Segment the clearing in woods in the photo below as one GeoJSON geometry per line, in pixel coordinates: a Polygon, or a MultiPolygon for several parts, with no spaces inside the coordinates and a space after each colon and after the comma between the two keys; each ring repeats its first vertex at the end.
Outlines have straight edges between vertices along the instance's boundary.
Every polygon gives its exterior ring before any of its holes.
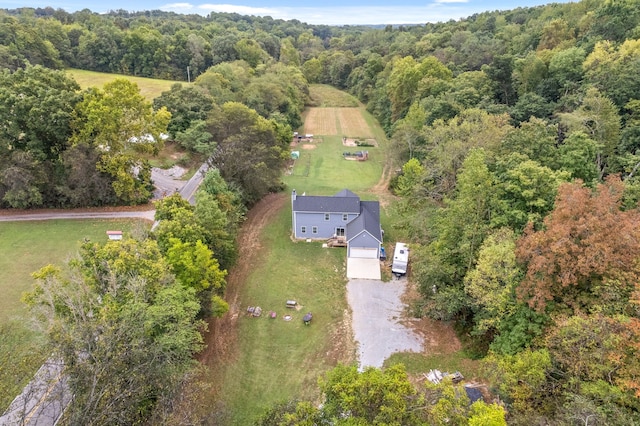
{"type": "MultiPolygon", "coordinates": [[[[311,107],[305,113],[304,133],[322,136],[322,144],[313,144],[317,149],[302,152],[306,159],[300,162],[307,173],[294,173],[283,178],[288,187],[284,193],[270,194],[262,200],[249,212],[238,239],[240,256],[228,275],[225,298],[229,304],[229,312],[220,318],[212,318],[206,336],[207,347],[199,358],[208,368],[204,381],[211,391],[195,393],[204,396],[202,409],[213,423],[235,425],[256,424],[256,418],[266,409],[284,401],[307,400],[319,405],[322,401],[317,382],[319,377],[339,363],[348,364],[355,362],[357,347],[353,336],[350,311],[346,298],[345,251],[323,249],[320,242],[293,242],[290,238],[291,227],[290,190],[294,188],[316,194],[333,194],[348,185],[350,189],[379,199],[385,207],[393,197],[388,193],[388,184],[394,172],[385,155],[388,148],[384,134],[377,123],[371,123],[371,133],[359,129],[368,114],[362,109],[334,103],[333,99],[344,100],[344,93],[326,86],[311,86],[312,96],[321,107],[311,107]],[[350,136],[363,138],[371,134],[381,145],[371,149],[373,158],[364,163],[344,161],[341,154],[343,150],[341,133],[346,129],[356,134],[350,136]],[[258,318],[247,316],[247,306],[260,306],[265,314],[258,318]],[[310,326],[303,325],[302,314],[313,311],[314,319],[310,326]],[[285,305],[286,300],[296,300],[301,311],[288,309],[285,305]],[[274,320],[266,314],[271,310],[278,313],[274,320]],[[340,121],[341,111],[345,111],[344,128],[340,121]],[[288,322],[283,320],[285,313],[294,317],[288,322]]],[[[431,365],[446,369],[450,366],[445,362],[458,347],[455,333],[448,327],[443,327],[445,332],[427,335],[442,354],[437,360],[430,358],[431,365]],[[439,343],[441,337],[449,344],[445,348],[439,343]]],[[[411,371],[424,371],[423,355],[414,353],[416,360],[410,360],[421,365],[411,371]]],[[[433,328],[431,323],[413,322],[414,327],[433,328]]],[[[388,221],[388,215],[383,208],[383,221],[388,221]]],[[[393,230],[390,226],[389,238],[393,238],[393,230]]]]}
{"type": "Polygon", "coordinates": [[[371,126],[368,125],[359,108],[338,108],[336,112],[339,123],[343,136],[361,138],[373,138],[374,136],[371,126]]]}
{"type": "Polygon", "coordinates": [[[342,107],[338,108],[330,107],[315,107],[309,109],[306,115],[304,129],[304,134],[325,135],[335,135],[348,137],[365,138],[373,138],[374,136],[372,129],[365,120],[359,108],[349,107],[342,107]]]}
{"type": "Polygon", "coordinates": [[[310,108],[305,119],[304,130],[304,134],[325,135],[334,135],[338,134],[336,115],[336,108],[310,108]]]}

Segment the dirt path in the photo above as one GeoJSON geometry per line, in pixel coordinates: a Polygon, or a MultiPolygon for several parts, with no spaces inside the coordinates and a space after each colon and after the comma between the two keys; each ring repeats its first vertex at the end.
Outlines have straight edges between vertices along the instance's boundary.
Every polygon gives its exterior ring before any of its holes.
{"type": "Polygon", "coordinates": [[[386,209],[393,200],[398,199],[389,190],[389,185],[391,180],[392,172],[392,168],[390,164],[390,160],[388,158],[383,169],[382,173],[378,182],[374,186],[370,188],[367,192],[371,193],[377,196],[378,199],[382,208],[386,209]]]}
{"type": "Polygon", "coordinates": [[[260,235],[263,228],[270,223],[285,205],[289,197],[285,193],[269,194],[250,210],[238,237],[239,255],[237,264],[228,273],[225,297],[229,305],[229,311],[221,318],[210,319],[209,330],[205,337],[206,348],[200,356],[200,360],[211,369],[215,369],[223,364],[227,360],[233,357],[236,350],[237,332],[237,322],[241,308],[238,304],[238,297],[240,288],[247,280],[251,272],[262,261],[263,253],[260,249],[260,235]]]}

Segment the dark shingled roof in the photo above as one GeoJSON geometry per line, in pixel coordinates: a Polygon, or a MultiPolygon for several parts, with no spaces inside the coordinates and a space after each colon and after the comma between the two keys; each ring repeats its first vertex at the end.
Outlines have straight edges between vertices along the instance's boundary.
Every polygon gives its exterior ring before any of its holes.
{"type": "Polygon", "coordinates": [[[297,195],[292,205],[293,211],[310,212],[337,213],[360,213],[360,200],[358,196],[349,190],[344,189],[334,196],[315,196],[297,195]]]}
{"type": "Polygon", "coordinates": [[[364,230],[368,232],[379,241],[382,242],[382,238],[380,224],[380,218],[379,203],[376,201],[363,201],[360,203],[361,207],[361,214],[356,218],[347,224],[346,233],[347,240],[351,239],[364,230]]]}

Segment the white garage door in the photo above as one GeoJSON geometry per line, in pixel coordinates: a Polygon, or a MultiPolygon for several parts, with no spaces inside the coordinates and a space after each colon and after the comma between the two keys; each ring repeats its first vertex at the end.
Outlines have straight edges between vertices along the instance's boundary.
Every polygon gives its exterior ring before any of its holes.
{"type": "Polygon", "coordinates": [[[377,249],[373,248],[356,248],[352,247],[351,249],[350,247],[350,257],[355,258],[370,258],[374,259],[378,257],[378,254],[377,249]]]}

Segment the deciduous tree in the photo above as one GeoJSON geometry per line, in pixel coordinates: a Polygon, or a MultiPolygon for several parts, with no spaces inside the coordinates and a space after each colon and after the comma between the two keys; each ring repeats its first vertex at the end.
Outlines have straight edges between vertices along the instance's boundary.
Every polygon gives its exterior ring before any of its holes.
{"type": "Polygon", "coordinates": [[[640,251],[640,231],[637,226],[640,216],[639,210],[620,211],[623,185],[618,176],[611,176],[605,183],[598,185],[595,191],[583,186],[581,182],[562,184],[559,188],[555,208],[544,221],[545,229],[536,232],[530,224],[517,245],[517,257],[527,268],[526,276],[519,289],[519,294],[533,306],[542,311],[551,300],[579,309],[593,302],[593,287],[607,279],[619,280],[623,287],[632,288],[640,277],[637,261],[640,251]]]}
{"type": "Polygon", "coordinates": [[[193,367],[192,355],[202,347],[202,337],[198,330],[205,325],[195,319],[199,308],[194,292],[174,281],[154,242],[139,242],[125,240],[101,245],[85,244],[78,260],[71,261],[65,270],[48,265],[33,275],[38,282],[34,290],[24,298],[44,322],[55,355],[63,358],[74,399],[65,415],[71,424],[128,424],[146,421],[159,398],[171,392],[183,375],[193,367]]]}
{"type": "Polygon", "coordinates": [[[325,396],[324,413],[334,421],[343,422],[348,420],[348,424],[378,424],[401,425],[415,425],[420,423],[418,414],[415,409],[421,405],[421,399],[408,379],[403,365],[398,364],[383,370],[370,367],[359,373],[355,366],[339,366],[328,372],[320,382],[320,387],[325,396]]]}

